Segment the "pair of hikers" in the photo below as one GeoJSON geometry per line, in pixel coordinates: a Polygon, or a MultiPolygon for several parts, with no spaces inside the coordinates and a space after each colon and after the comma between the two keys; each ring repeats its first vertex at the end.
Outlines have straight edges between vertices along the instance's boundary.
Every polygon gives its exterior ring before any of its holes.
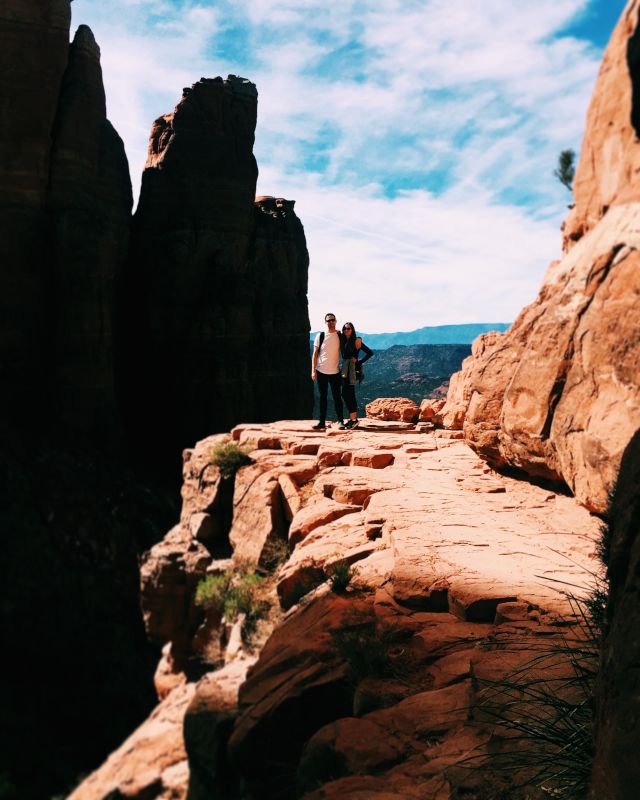
{"type": "Polygon", "coordinates": [[[326,421],[328,388],[331,388],[339,429],[352,429],[358,425],[355,385],[362,375],[362,365],[373,355],[373,351],[365,345],[357,334],[353,324],[348,322],[343,325],[341,332],[336,331],[336,315],[328,312],[325,316],[326,331],[317,334],[314,343],[311,378],[317,382],[319,393],[320,417],[318,423],[313,426],[313,430],[326,430],[326,421]],[[343,415],[343,398],[348,409],[350,418],[345,422],[343,415]],[[360,358],[360,353],[364,353],[364,357],[360,358]]]}

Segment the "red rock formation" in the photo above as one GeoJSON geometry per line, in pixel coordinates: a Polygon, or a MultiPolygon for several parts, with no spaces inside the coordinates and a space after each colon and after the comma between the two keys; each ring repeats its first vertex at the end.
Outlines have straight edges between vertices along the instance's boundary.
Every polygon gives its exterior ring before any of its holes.
{"type": "Polygon", "coordinates": [[[640,262],[638,254],[640,212],[631,175],[639,152],[634,126],[640,100],[633,87],[640,78],[640,63],[634,59],[639,2],[630,2],[611,40],[592,100],[577,184],[577,204],[569,223],[578,215],[582,232],[577,242],[563,260],[550,264],[537,299],[523,310],[509,332],[478,337],[460,373],[454,376],[442,418],[455,427],[455,419],[464,420],[465,440],[493,466],[514,466],[533,476],[565,481],[582,504],[595,511],[604,512],[625,446],[640,425],[640,314],[640,262]]]}
{"type": "Polygon", "coordinates": [[[604,55],[587,118],[587,132],[584,139],[573,186],[575,204],[563,226],[565,250],[571,247],[597,224],[612,206],[640,200],[640,191],[634,178],[640,166],[640,37],[637,26],[638,1],[629,0],[604,55]]]}
{"type": "Polygon", "coordinates": [[[576,583],[585,567],[590,569],[599,523],[570,498],[491,472],[463,442],[450,439],[446,430],[424,430],[418,425],[377,422],[377,427],[317,434],[309,422],[284,421],[268,425],[240,425],[231,433],[236,442],[261,442],[251,454],[254,463],[236,474],[231,531],[232,560],[213,561],[198,538],[200,527],[193,518],[224,515],[218,478],[209,462],[213,437],[186,451],[181,522],[143,561],[143,606],[149,633],[159,642],[171,641],[156,675],[163,702],[147,723],[75,792],[74,799],[93,800],[132,790],[160,799],[184,796],[186,775],[183,750],[174,746],[181,721],[176,709],[202,672],[186,669],[188,659],[203,654],[204,637],[193,602],[198,580],[214,571],[260,563],[272,588],[269,629],[251,653],[233,634],[223,638],[224,622],[218,617],[207,632],[218,636],[214,662],[196,687],[183,722],[189,761],[189,797],[198,800],[216,795],[276,798],[319,787],[308,797],[375,797],[374,785],[396,797],[449,798],[479,780],[478,798],[493,781],[492,773],[449,769],[470,757],[486,756],[485,744],[497,735],[480,710],[487,704],[483,682],[539,659],[543,641],[550,641],[554,659],[561,635],[553,624],[570,622],[570,603],[540,576],[576,583]],[[293,551],[281,567],[262,558],[267,543],[281,537],[288,521],[293,551]],[[366,646],[379,658],[381,641],[387,672],[362,677],[355,667],[367,668],[366,646]],[[347,590],[333,591],[329,580],[335,568],[348,563],[353,569],[347,590]],[[158,733],[158,720],[166,721],[167,753],[163,751],[158,733]],[[290,517],[274,514],[273,507],[288,498],[290,517]],[[248,658],[257,660],[243,680],[248,658]],[[572,547],[571,561],[560,555],[572,547]]]}
{"type": "Polygon", "coordinates": [[[214,431],[228,429],[237,422],[309,414],[312,390],[308,378],[308,320],[306,300],[308,256],[302,227],[290,201],[261,198],[254,202],[257,169],[252,150],[257,107],[257,90],[247,79],[231,77],[201,80],[185,91],[174,112],[157,119],[153,126],[138,209],[134,218],[127,288],[128,326],[125,347],[138,406],[132,410],[131,423],[154,440],[161,426],[165,447],[183,446],[214,431]]]}

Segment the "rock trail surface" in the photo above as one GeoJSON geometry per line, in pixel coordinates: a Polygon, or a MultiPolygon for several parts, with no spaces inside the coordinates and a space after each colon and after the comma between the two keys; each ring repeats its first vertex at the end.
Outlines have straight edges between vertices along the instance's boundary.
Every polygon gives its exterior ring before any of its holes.
{"type": "Polygon", "coordinates": [[[587,585],[597,568],[594,554],[600,522],[569,496],[494,472],[462,441],[427,424],[365,419],[354,431],[313,432],[310,420],[236,426],[231,435],[237,443],[255,443],[251,464],[238,471],[232,492],[210,461],[212,447],[221,437],[210,437],[186,452],[181,522],[145,556],[142,566],[142,602],[148,633],[166,647],[156,679],[163,704],[133,736],[70,796],[75,800],[114,796],[156,798],[254,797],[359,798],[389,797],[452,798],[464,789],[469,797],[483,798],[497,734],[486,707],[486,680],[521,668],[541,653],[557,649],[576,615],[563,590],[587,585]],[[236,642],[223,620],[204,617],[194,602],[195,587],[204,576],[229,570],[259,570],[268,577],[273,605],[268,623],[252,645],[236,642]],[[184,724],[186,743],[165,753],[162,737],[153,738],[160,714],[176,738],[184,724]],[[345,591],[331,591],[331,573],[346,562],[353,572],[345,591]],[[221,559],[202,529],[229,548],[229,557],[221,559]],[[359,663],[369,647],[377,651],[378,666],[359,663]],[[273,552],[287,556],[275,570],[273,552]],[[205,641],[211,661],[203,660],[205,641]]]}

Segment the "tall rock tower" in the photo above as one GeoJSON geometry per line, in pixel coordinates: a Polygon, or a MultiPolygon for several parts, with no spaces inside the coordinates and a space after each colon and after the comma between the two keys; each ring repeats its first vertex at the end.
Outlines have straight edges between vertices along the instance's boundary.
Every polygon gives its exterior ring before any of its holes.
{"type": "Polygon", "coordinates": [[[227,78],[202,79],[186,90],[174,111],[157,119],[152,128],[139,205],[133,221],[130,256],[124,290],[126,322],[121,343],[130,426],[150,447],[161,438],[166,450],[175,451],[212,432],[226,430],[238,422],[310,415],[311,389],[308,373],[307,250],[303,230],[290,201],[254,197],[258,170],[252,151],[257,110],[257,89],[250,81],[231,75],[227,78]]]}
{"type": "Polygon", "coordinates": [[[99,49],[89,28],[81,25],[69,46],[70,0],[7,0],[0,24],[4,44],[0,55],[0,243],[0,381],[5,389],[2,395],[3,418],[26,429],[62,424],[69,429],[109,438],[117,426],[114,387],[113,343],[116,281],[126,257],[132,200],[128,166],[122,142],[107,119],[99,49]]]}

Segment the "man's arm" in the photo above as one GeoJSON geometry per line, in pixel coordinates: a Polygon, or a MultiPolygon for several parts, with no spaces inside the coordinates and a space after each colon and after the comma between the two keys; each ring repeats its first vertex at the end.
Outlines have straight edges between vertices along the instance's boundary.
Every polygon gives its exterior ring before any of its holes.
{"type": "Polygon", "coordinates": [[[317,372],[316,370],[319,351],[319,345],[314,345],[314,348],[312,356],[312,363],[311,378],[315,381],[317,377],[317,372]]]}

